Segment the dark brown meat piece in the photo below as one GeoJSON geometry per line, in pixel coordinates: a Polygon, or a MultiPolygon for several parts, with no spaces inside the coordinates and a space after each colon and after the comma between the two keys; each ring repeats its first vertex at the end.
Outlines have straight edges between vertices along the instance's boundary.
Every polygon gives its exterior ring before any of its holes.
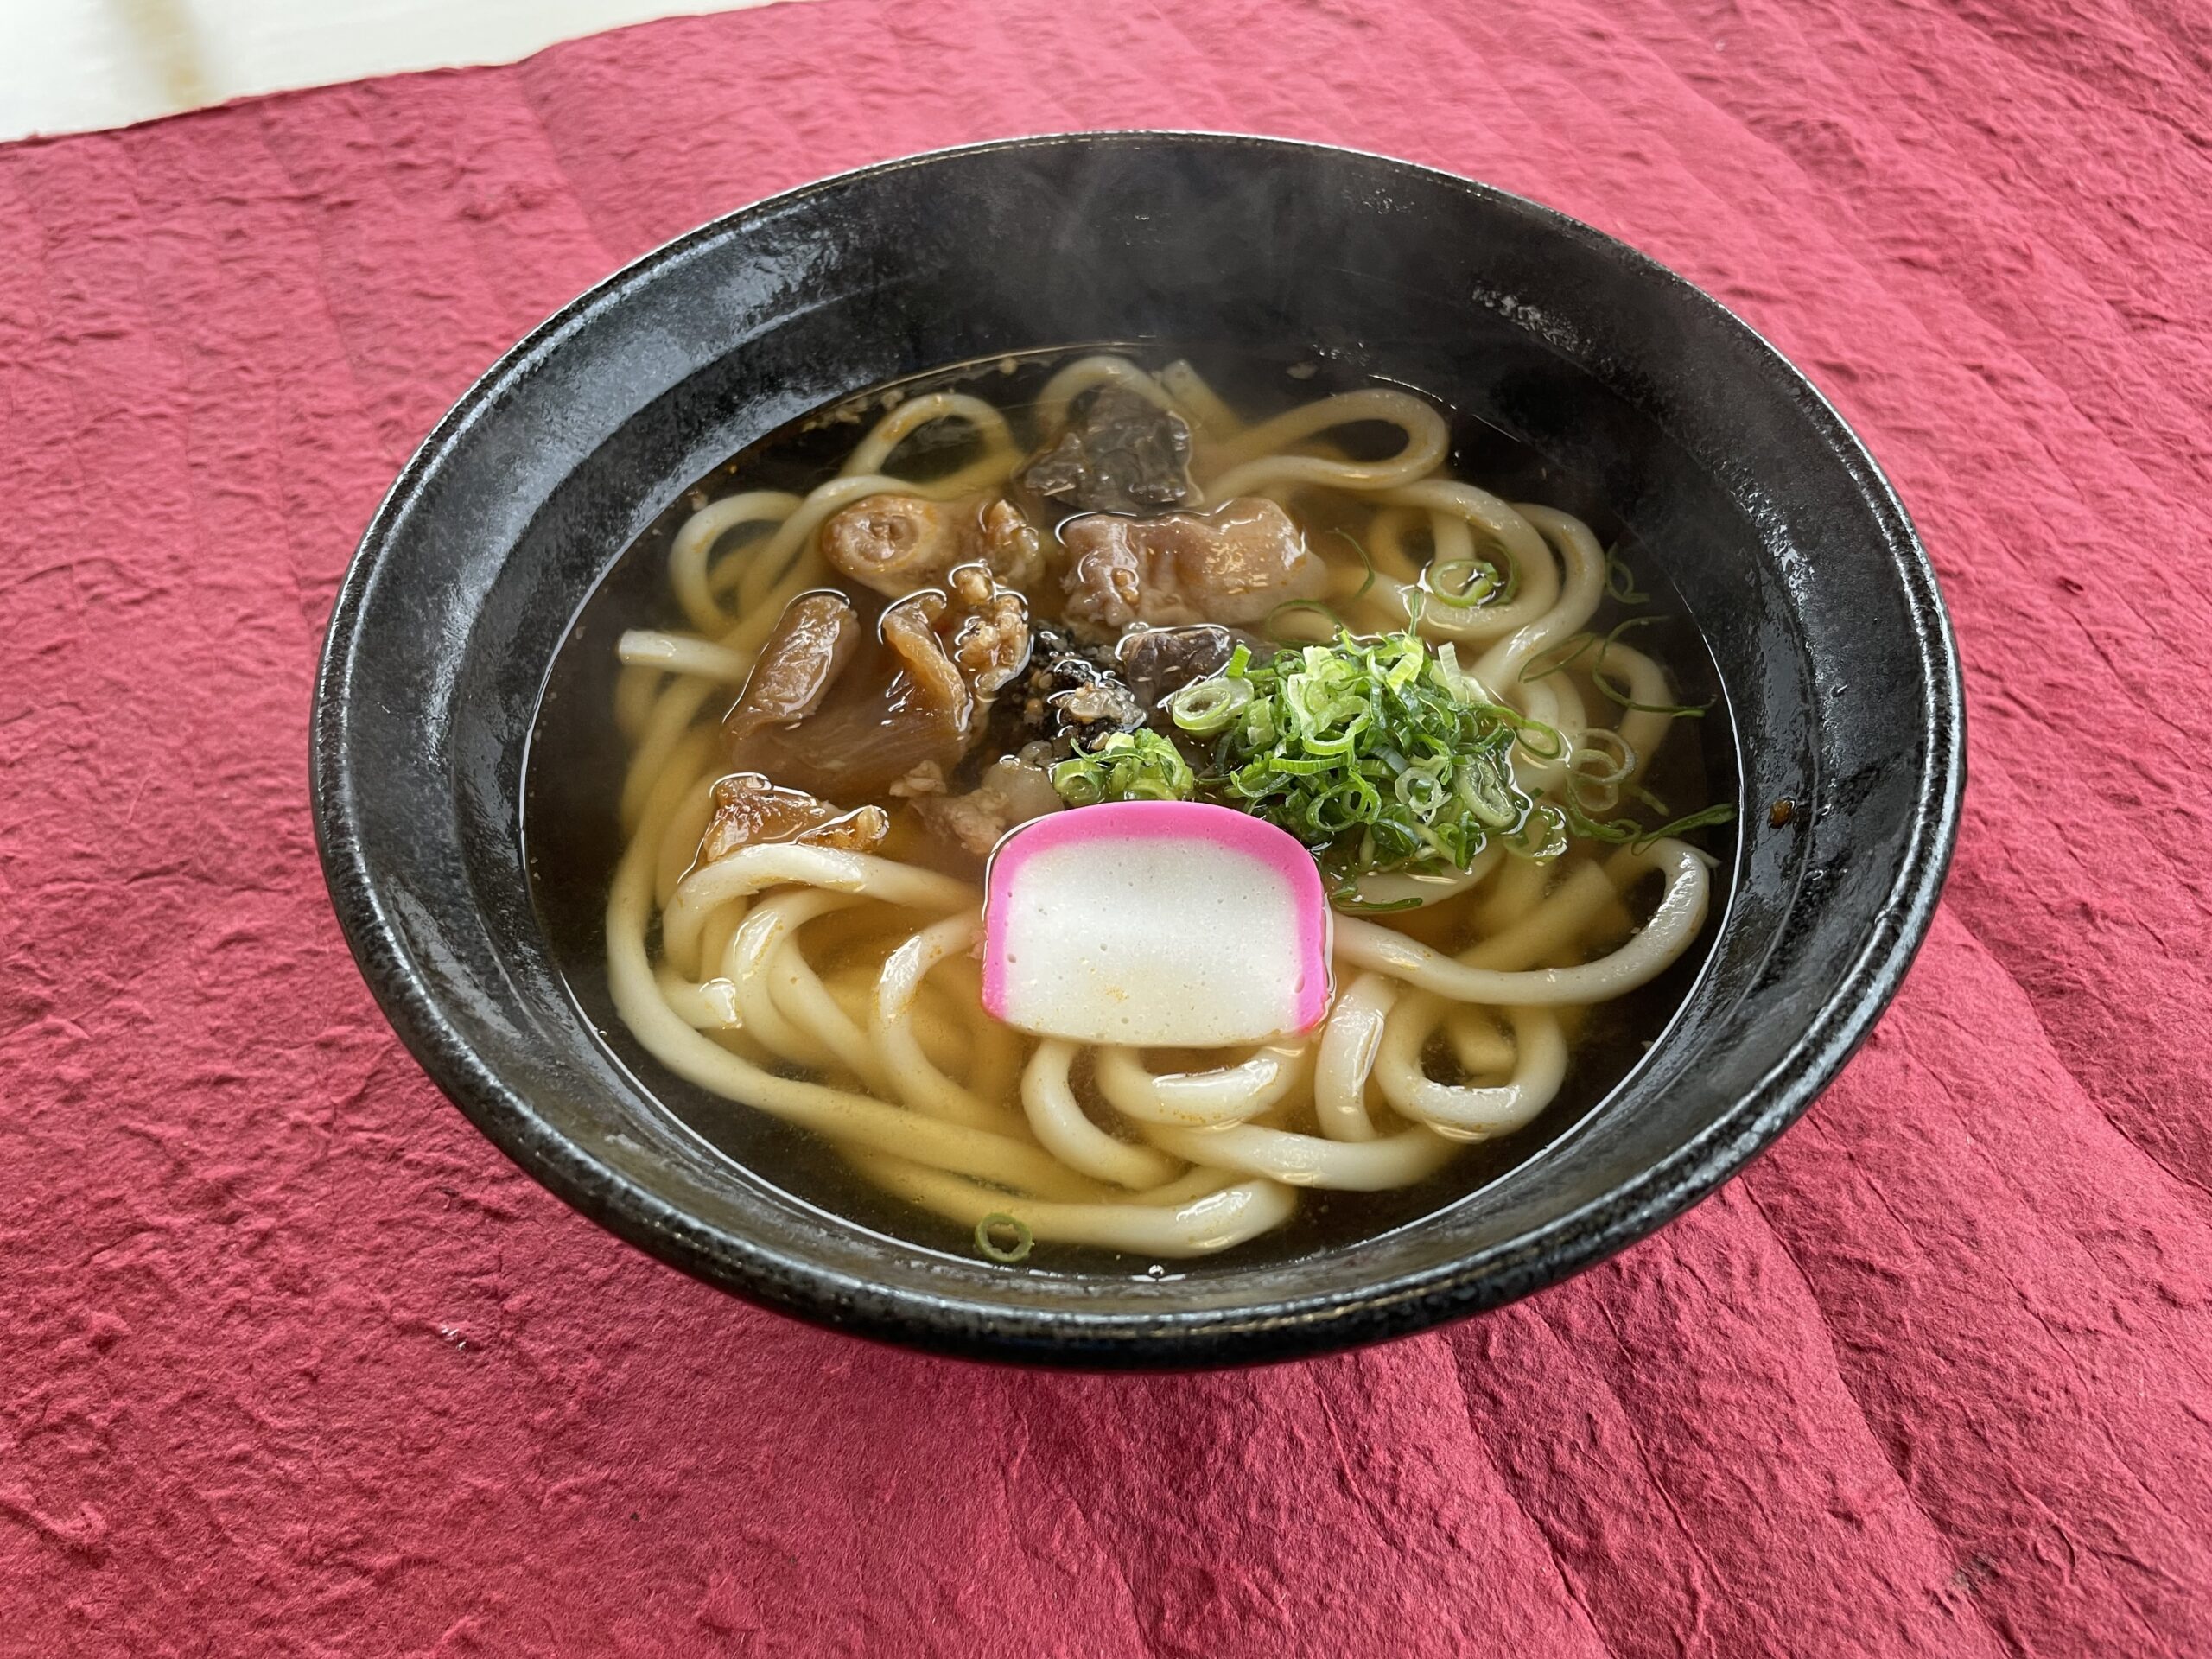
{"type": "Polygon", "coordinates": [[[1081,512],[1153,513],[1194,504],[1199,497],[1188,475],[1192,435],[1183,417],[1121,387],[1108,383],[1081,394],[1071,405],[1068,423],[1052,444],[1027,463],[1020,481],[1033,493],[1068,511],[1081,512]]]}
{"type": "Polygon", "coordinates": [[[1231,658],[1238,638],[1228,629],[1211,623],[1176,627],[1133,629],[1122,636],[1116,647],[1116,660],[1136,702],[1146,710],[1156,710],[1169,697],[1186,685],[1219,671],[1231,658]]]}
{"type": "Polygon", "coordinates": [[[724,730],[734,747],[741,747],[754,733],[803,718],[818,707],[861,644],[862,629],[853,603],[841,594],[822,590],[793,598],[764,644],[739,700],[724,721],[724,730]]]}
{"type": "Polygon", "coordinates": [[[873,851],[887,836],[890,820],[883,809],[871,804],[847,812],[801,791],[778,786],[759,772],[741,772],[718,779],[713,791],[714,812],[700,845],[697,861],[702,866],[720,860],[749,845],[791,842],[859,852],[873,851]]]}
{"type": "Polygon", "coordinates": [[[1065,618],[1079,632],[1116,636],[1133,621],[1152,625],[1259,622],[1287,601],[1318,598],[1327,584],[1327,567],[1305,544],[1297,525],[1280,506],[1262,497],[1237,498],[1210,514],[1173,513],[1148,519],[1100,513],[1077,517],[1061,526],[1058,536],[1070,558],[1063,576],[1065,618]]]}
{"type": "Polygon", "coordinates": [[[831,516],[819,531],[819,547],[826,562],[842,576],[893,599],[944,582],[953,567],[976,560],[987,564],[993,577],[1018,590],[1032,588],[1042,574],[1042,542],[1038,531],[1013,504],[998,496],[942,505],[912,494],[887,493],[866,498],[831,516]]]}
{"type": "MultiPolygon", "coordinates": [[[[796,717],[732,724],[731,764],[825,798],[875,795],[925,766],[950,772],[981,734],[989,702],[1027,664],[1030,643],[1026,603],[1020,595],[995,585],[981,564],[957,566],[948,575],[948,591],[930,589],[910,595],[884,610],[873,648],[857,656],[796,717]]],[[[753,677],[781,677],[782,669],[765,651],[753,677]]],[[[750,682],[733,722],[755,701],[750,682]]]]}

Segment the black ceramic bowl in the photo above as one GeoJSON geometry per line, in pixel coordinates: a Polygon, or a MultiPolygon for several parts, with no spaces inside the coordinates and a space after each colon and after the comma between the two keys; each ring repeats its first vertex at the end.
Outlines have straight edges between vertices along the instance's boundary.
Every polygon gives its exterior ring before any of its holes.
{"type": "Polygon", "coordinates": [[[338,598],[316,692],[312,778],[320,843],[335,908],[370,986],[421,1063],[489,1137],[552,1191],[634,1244],[745,1298],[841,1329],[963,1355],[1087,1366],[1193,1366],[1313,1352],[1409,1332],[1521,1296],[1620,1249],[1707,1193],[1775,1137],[1834,1076],[1893,993],[1929,921],[1954,838],[1964,773],[1959,672],[1930,568],[1897,499],[1852,432],[1791,365],[1711,299],[1629,248],[1544,208],[1453,176],[1337,149],[1240,137],[1122,133],[1014,141],[866,168],[741,211],[666,245],[567,307],[504,358],[431,433],[374,518],[338,598]],[[798,415],[873,384],[996,353],[1141,340],[1211,340],[1281,358],[1309,352],[1413,385],[1500,429],[1605,499],[1662,564],[1708,640],[1735,720],[1745,811],[1731,899],[1686,1007],[1629,1080],[1548,1152],[1463,1203],[1356,1249],[1166,1281],[1018,1273],[903,1248],[794,1202],[708,1148],[647,1092],[570,1000],[534,905],[519,833],[524,748],[556,645],[616,556],[710,467],[798,415]]]}

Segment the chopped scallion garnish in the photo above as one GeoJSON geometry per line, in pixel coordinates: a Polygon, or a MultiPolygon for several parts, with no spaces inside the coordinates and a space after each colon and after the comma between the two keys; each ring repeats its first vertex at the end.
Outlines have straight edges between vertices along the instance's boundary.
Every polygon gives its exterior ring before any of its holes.
{"type": "Polygon", "coordinates": [[[1592,683],[1603,696],[1625,710],[1654,713],[1675,718],[1700,718],[1710,705],[1656,704],[1637,702],[1629,688],[1608,677],[1605,664],[1608,653],[1626,631],[1661,620],[1656,616],[1642,615],[1625,619],[1603,637],[1589,632],[1578,633],[1532,656],[1522,668],[1519,677],[1524,683],[1538,680],[1569,667],[1594,648],[1596,654],[1586,671],[1592,683]]]}
{"type": "MultiPolygon", "coordinates": [[[[1512,831],[1529,812],[1529,798],[1515,785],[1508,756],[1522,723],[1410,631],[1360,639],[1340,628],[1333,642],[1285,648],[1264,665],[1237,657],[1214,680],[1243,687],[1236,713],[1217,728],[1211,760],[1198,780],[1201,795],[1264,817],[1299,837],[1313,852],[1340,899],[1355,901],[1354,886],[1363,875],[1389,872],[1446,874],[1466,868],[1492,834],[1512,831]]],[[[1195,685],[1177,697],[1214,707],[1195,685]]]]}
{"type": "Polygon", "coordinates": [[[1192,798],[1195,779],[1191,767],[1171,739],[1154,731],[1115,732],[1052,766],[1050,778],[1055,790],[1070,806],[1140,799],[1183,800],[1192,798]]]}
{"type": "Polygon", "coordinates": [[[1625,844],[1640,852],[1660,839],[1679,836],[1693,830],[1732,822],[1736,815],[1732,804],[1719,804],[1655,828],[1627,817],[1603,820],[1592,818],[1571,799],[1563,810],[1566,830],[1575,836],[1614,844],[1625,844]]]}
{"type": "Polygon", "coordinates": [[[1649,594],[1637,588],[1632,569],[1619,557],[1617,545],[1607,550],[1605,556],[1605,587],[1608,594],[1618,603],[1633,606],[1649,602],[1649,594]]]}
{"type": "Polygon", "coordinates": [[[1351,543],[1361,558],[1364,571],[1363,578],[1359,587],[1350,597],[1355,602],[1364,596],[1373,587],[1377,575],[1372,557],[1362,542],[1347,530],[1338,528],[1332,532],[1351,543]]]}
{"type": "Polygon", "coordinates": [[[1252,687],[1243,679],[1214,675],[1189,683],[1169,698],[1166,708],[1177,728],[1198,736],[1210,736],[1226,729],[1252,699],[1252,687]]]}
{"type": "Polygon", "coordinates": [[[1421,589],[1437,603],[1453,609],[1472,608],[1487,603],[1503,590],[1504,583],[1496,566],[1482,559],[1466,558],[1430,564],[1421,574],[1421,589]]]}
{"type": "Polygon", "coordinates": [[[995,1212],[982,1217],[976,1225],[974,1236],[979,1251],[993,1261],[1007,1264],[1018,1263],[1030,1255],[1034,1237],[1028,1225],[1015,1216],[1003,1212],[995,1212]]]}

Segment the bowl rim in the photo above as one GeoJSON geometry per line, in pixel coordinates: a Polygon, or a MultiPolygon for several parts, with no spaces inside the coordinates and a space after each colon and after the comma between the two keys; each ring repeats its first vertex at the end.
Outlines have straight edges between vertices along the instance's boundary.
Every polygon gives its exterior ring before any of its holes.
{"type": "Polygon", "coordinates": [[[1784,354],[1721,302],[1632,245],[1542,203],[1442,168],[1347,145],[1253,134],[1164,127],[1039,133],[928,149],[828,175],[732,208],[628,262],[556,310],[479,375],[416,448],[373,512],[336,593],[315,677],[308,778],[315,839],[334,914],[379,1008],[430,1078],[515,1165],[572,1207],[658,1259],[745,1300],[842,1332],[961,1357],[1098,1370],[1197,1368],[1292,1358],[1402,1335],[1502,1305],[1570,1276],[1637,1242],[1718,1189],[1777,1139],[1833,1080],[1888,1007],[1931,924],[1958,834],[1966,782],[1966,709],[1956,643],[1930,560],[1893,486],[1834,405],[1784,354]],[[1853,479],[1882,528],[1930,693],[1919,713],[1927,760],[1914,786],[1905,853],[1864,944],[1795,1042],[1755,1084],[1703,1130],[1624,1181],[1508,1243],[1346,1293],[1280,1299],[1251,1309],[1166,1308],[1138,1315],[995,1306],[888,1289],[762,1248],[690,1214],[550,1127],[446,1016],[436,986],[398,937],[371,864],[353,797],[348,695],[369,594],[407,510],[448,445],[565,334],[645,276],[752,219],[854,183],[963,156],[1073,145],[1141,145],[1160,142],[1342,156],[1376,162],[1516,213],[1700,302],[1739,334],[1853,479]]]}

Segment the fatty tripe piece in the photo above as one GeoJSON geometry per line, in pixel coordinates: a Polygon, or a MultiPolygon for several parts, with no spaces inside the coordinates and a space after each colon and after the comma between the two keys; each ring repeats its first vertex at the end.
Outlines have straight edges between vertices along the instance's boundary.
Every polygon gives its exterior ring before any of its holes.
{"type": "Polygon", "coordinates": [[[1330,1002],[1331,914],[1319,873],[1308,851],[1282,829],[1231,809],[1196,803],[1137,800],[1056,813],[1018,828],[994,852],[986,884],[983,1005],[995,1017],[1031,1033],[1110,1046],[1208,1047],[1259,1043],[1312,1029],[1325,1017],[1330,1002]]]}

